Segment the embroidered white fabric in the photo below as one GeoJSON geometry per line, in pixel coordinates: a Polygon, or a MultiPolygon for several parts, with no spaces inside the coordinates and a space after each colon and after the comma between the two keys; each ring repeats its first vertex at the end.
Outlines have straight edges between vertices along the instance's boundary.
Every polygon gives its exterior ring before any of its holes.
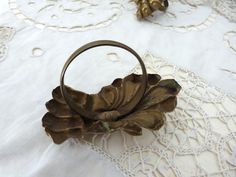
{"type": "MultiPolygon", "coordinates": [[[[80,0],[75,1],[61,0],[45,0],[41,1],[31,0],[24,1],[16,0],[9,0],[9,6],[13,13],[20,19],[22,19],[29,24],[32,24],[39,28],[49,28],[53,30],[68,31],[84,31],[90,29],[98,28],[107,26],[119,18],[125,10],[133,12],[135,8],[133,1],[119,0],[103,0],[103,2],[92,0],[88,1],[80,0]],[[76,20],[72,19],[76,18],[76,20]]],[[[208,16],[204,18],[197,17],[202,10],[198,7],[206,4],[210,5],[215,10],[230,20],[236,22],[236,0],[170,0],[170,7],[166,14],[167,18],[163,18],[163,21],[155,16],[150,21],[156,24],[181,30],[196,30],[196,28],[204,28],[214,21],[216,15],[214,11],[205,9],[203,10],[207,11],[208,16]],[[172,26],[172,23],[177,20],[188,24],[188,20],[184,20],[186,14],[192,15],[195,21],[188,25],[183,24],[176,26],[172,26]]]]}
{"type": "Polygon", "coordinates": [[[11,39],[14,34],[14,29],[9,27],[3,27],[5,26],[1,27],[0,25],[0,62],[3,61],[5,56],[6,56],[7,52],[7,42],[11,39]]]}
{"type": "MultiPolygon", "coordinates": [[[[134,2],[127,0],[40,0],[1,0],[0,5],[0,150],[0,177],[53,177],[73,177],[77,176],[90,177],[120,177],[125,176],[146,177],[188,177],[236,177],[236,96],[236,58],[236,22],[235,8],[236,0],[170,0],[170,5],[166,13],[156,12],[145,21],[137,21],[135,14],[136,8],[134,2]],[[98,39],[111,39],[125,43],[135,49],[143,58],[149,73],[159,73],[164,78],[175,78],[183,88],[178,98],[178,105],[175,111],[167,114],[165,125],[160,131],[153,131],[143,130],[143,135],[139,137],[132,137],[121,131],[89,139],[85,137],[79,141],[69,140],[60,145],[55,145],[45,133],[41,125],[41,119],[46,111],[44,104],[51,98],[51,92],[59,83],[59,75],[65,61],[72,52],[83,44],[98,39]]],[[[139,67],[129,54],[114,48],[106,48],[102,47],[88,52],[73,63],[67,74],[66,83],[80,90],[95,93],[103,86],[111,83],[114,78],[122,77],[132,72],[140,72],[139,67]]]]}

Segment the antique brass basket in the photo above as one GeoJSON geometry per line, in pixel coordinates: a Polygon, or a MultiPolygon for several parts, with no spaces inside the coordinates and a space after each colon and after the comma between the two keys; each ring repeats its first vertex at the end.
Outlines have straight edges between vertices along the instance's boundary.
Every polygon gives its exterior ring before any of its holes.
{"type": "Polygon", "coordinates": [[[43,117],[42,122],[46,132],[50,135],[55,143],[59,144],[70,138],[79,138],[84,135],[112,132],[118,129],[121,129],[131,135],[142,135],[142,128],[146,128],[152,130],[157,130],[161,128],[164,123],[165,117],[164,113],[172,111],[176,108],[177,100],[176,96],[182,87],[173,79],[162,80],[158,74],[147,74],[145,66],[140,56],[132,49],[124,44],[115,41],[105,40],[100,40],[89,43],[76,50],[69,58],[66,62],[61,72],[60,85],[52,91],[52,99],[46,103],[48,111],[43,117]],[[64,84],[64,77],[68,67],[77,56],[89,49],[100,46],[112,46],[122,48],[133,54],[140,64],[142,71],[142,75],[135,74],[131,74],[122,79],[118,78],[113,81],[111,85],[103,87],[99,93],[95,94],[87,94],[83,92],[75,90],[64,84]]]}

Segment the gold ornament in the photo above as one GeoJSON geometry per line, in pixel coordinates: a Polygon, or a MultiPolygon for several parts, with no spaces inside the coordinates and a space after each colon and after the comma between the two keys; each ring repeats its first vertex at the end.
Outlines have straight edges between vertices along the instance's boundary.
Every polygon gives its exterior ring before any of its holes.
{"type": "Polygon", "coordinates": [[[138,19],[142,19],[151,15],[153,12],[157,10],[164,11],[167,9],[168,5],[169,5],[168,0],[135,0],[136,5],[137,3],[138,9],[136,14],[138,18],[138,19]]]}

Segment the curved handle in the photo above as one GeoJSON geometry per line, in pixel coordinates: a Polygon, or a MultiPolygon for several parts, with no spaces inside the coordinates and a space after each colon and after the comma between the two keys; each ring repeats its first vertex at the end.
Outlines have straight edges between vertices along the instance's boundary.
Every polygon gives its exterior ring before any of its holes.
{"type": "Polygon", "coordinates": [[[86,44],[75,51],[69,58],[66,62],[62,70],[60,80],[60,88],[62,95],[64,98],[66,102],[70,107],[73,110],[82,116],[83,116],[90,119],[94,119],[94,117],[99,113],[86,111],[85,109],[77,105],[68,93],[66,88],[64,84],[64,79],[65,73],[68,67],[71,63],[77,56],[90,49],[93,48],[101,46],[110,46],[122,48],[128,51],[134,55],[137,59],[138,60],[142,70],[142,78],[141,85],[136,93],[129,103],[128,102],[125,106],[121,107],[117,110],[122,116],[127,114],[135,108],[135,106],[139,103],[143,96],[145,92],[147,85],[147,74],[145,66],[140,56],[131,48],[126,45],[119,42],[108,40],[100,40],[98,41],[91,42],[87,44],[86,44]]]}

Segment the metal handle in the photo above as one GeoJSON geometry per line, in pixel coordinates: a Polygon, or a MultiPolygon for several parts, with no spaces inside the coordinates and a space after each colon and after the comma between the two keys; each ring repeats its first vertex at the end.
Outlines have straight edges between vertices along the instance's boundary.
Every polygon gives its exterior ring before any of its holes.
{"type": "Polygon", "coordinates": [[[92,48],[98,47],[101,46],[110,46],[122,48],[128,51],[134,55],[137,59],[140,65],[141,65],[142,73],[142,78],[141,85],[136,93],[129,103],[128,103],[124,106],[117,109],[116,109],[121,115],[125,115],[132,111],[135,106],[139,103],[143,96],[145,92],[147,85],[147,74],[145,66],[140,56],[131,48],[126,45],[119,42],[108,40],[100,40],[98,41],[91,42],[87,44],[86,44],[75,51],[69,58],[66,62],[62,70],[60,80],[60,89],[63,97],[70,108],[82,116],[87,117],[85,118],[93,119],[98,113],[94,112],[90,112],[77,105],[75,102],[68,93],[66,88],[64,84],[64,79],[65,73],[68,67],[75,58],[84,52],[92,48]]]}

